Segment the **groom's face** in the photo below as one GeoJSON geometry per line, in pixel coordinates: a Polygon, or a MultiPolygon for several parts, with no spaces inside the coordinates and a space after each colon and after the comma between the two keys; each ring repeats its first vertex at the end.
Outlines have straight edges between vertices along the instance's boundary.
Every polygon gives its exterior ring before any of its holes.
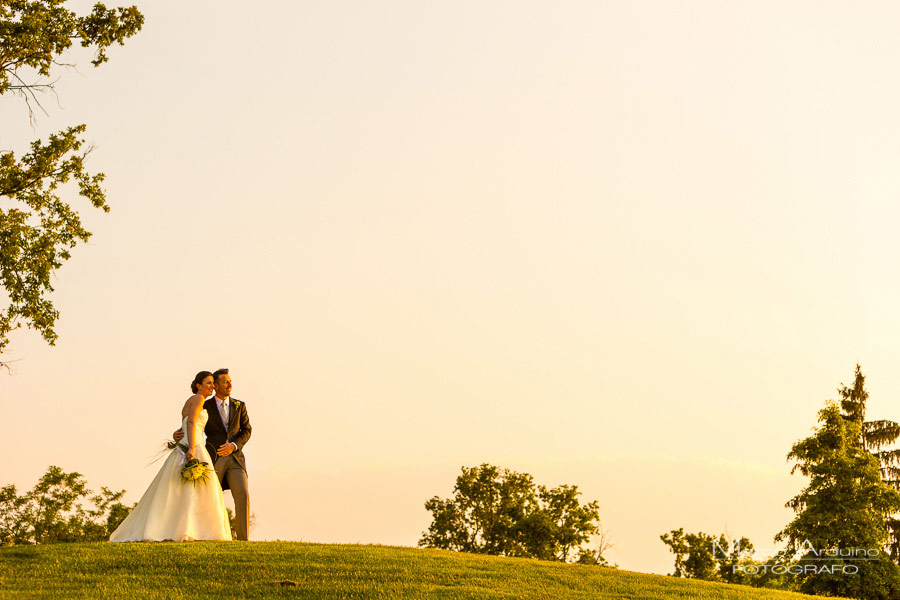
{"type": "Polygon", "coordinates": [[[229,374],[220,374],[215,383],[215,391],[217,396],[224,398],[230,395],[232,388],[232,382],[229,374]]]}

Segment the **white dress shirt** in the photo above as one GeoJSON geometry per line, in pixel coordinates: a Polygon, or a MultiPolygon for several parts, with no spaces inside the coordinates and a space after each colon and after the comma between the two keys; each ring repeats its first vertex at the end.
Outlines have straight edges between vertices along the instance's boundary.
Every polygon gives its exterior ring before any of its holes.
{"type": "MultiPolygon", "coordinates": [[[[229,424],[230,411],[234,404],[230,402],[230,396],[225,398],[224,400],[215,395],[215,399],[218,410],[226,429],[226,435],[228,430],[229,424]]],[[[234,446],[234,451],[238,450],[237,445],[233,442],[227,442],[234,446]]]]}

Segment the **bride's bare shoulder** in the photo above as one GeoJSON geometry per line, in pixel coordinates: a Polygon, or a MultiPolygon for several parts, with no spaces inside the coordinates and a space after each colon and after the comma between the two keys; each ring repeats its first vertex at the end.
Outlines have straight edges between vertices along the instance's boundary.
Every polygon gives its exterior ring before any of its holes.
{"type": "Polygon", "coordinates": [[[202,405],[205,401],[205,399],[202,395],[198,394],[194,394],[187,399],[184,405],[182,412],[185,417],[187,412],[193,409],[196,409],[198,405],[202,405]]]}

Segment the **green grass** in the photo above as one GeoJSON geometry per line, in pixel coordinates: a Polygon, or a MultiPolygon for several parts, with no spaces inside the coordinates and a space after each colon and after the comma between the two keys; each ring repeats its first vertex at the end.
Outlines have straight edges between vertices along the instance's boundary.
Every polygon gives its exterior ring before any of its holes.
{"type": "Polygon", "coordinates": [[[369,598],[394,599],[563,599],[658,600],[665,599],[780,600],[814,598],[806,595],[629,572],[615,569],[399,547],[315,544],[290,542],[196,542],[186,543],[64,544],[0,548],[0,598],[80,598],[129,600],[133,598],[167,599],[190,598],[228,599],[235,598],[356,599],[369,598]]]}

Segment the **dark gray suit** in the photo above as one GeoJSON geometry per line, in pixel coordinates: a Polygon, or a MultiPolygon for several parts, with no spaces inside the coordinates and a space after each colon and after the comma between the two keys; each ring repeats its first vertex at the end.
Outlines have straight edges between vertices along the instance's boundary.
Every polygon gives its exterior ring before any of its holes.
{"type": "Polygon", "coordinates": [[[252,431],[244,402],[231,397],[227,427],[223,422],[214,396],[203,404],[209,415],[205,428],[207,439],[206,446],[213,461],[216,472],[223,489],[231,489],[235,505],[236,532],[238,540],[247,540],[249,525],[249,500],[248,481],[245,458],[242,449],[250,437],[252,431]],[[227,442],[233,442],[238,448],[232,454],[222,457],[217,455],[216,449],[227,442]]]}

